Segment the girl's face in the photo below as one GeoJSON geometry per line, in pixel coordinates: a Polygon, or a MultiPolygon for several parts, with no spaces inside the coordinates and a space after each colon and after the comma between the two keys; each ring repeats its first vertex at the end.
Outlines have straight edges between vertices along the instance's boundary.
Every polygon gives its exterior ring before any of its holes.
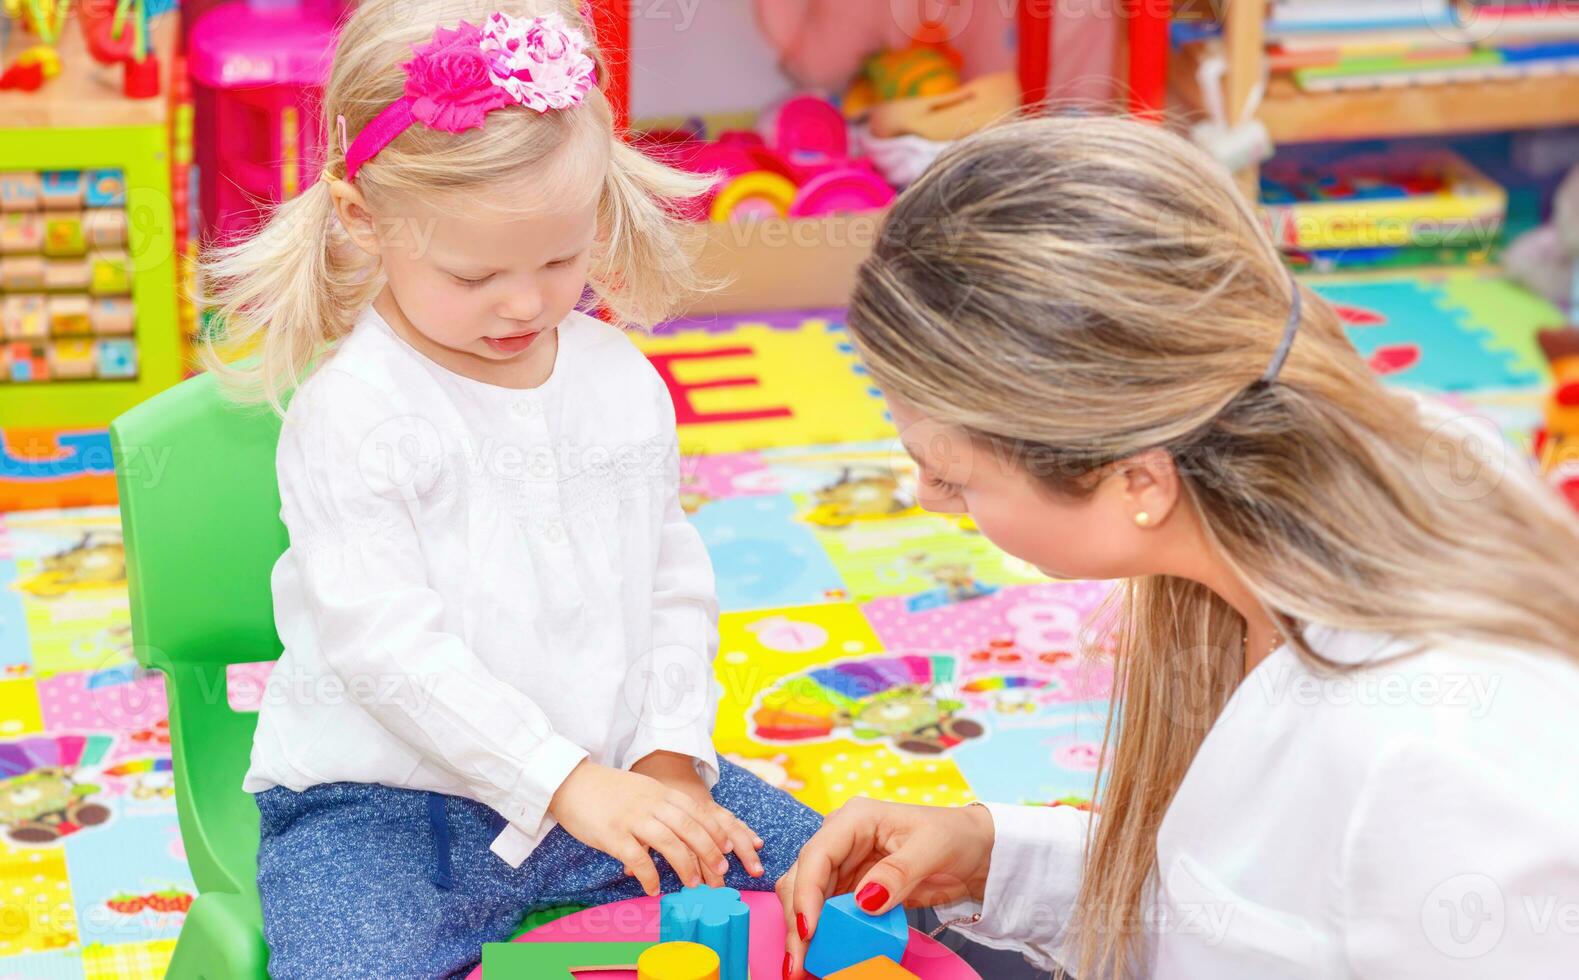
{"type": "Polygon", "coordinates": [[[379,257],[389,280],[388,289],[402,317],[426,344],[427,352],[464,373],[495,375],[509,364],[553,363],[556,346],[546,335],[560,324],[583,297],[597,229],[597,199],[531,211],[493,211],[474,205],[460,213],[437,202],[415,201],[402,206],[398,215],[373,215],[364,208],[352,208],[351,220],[362,227],[350,230],[358,245],[379,257]]]}
{"type": "Polygon", "coordinates": [[[961,429],[935,419],[894,397],[887,400],[905,449],[919,465],[918,502],[928,511],[969,515],[986,537],[1006,552],[1028,562],[1052,578],[1113,579],[1155,572],[1164,564],[1162,550],[1169,538],[1167,524],[1177,535],[1185,509],[1173,514],[1178,491],[1171,466],[1156,458],[1134,460],[1101,475],[1094,494],[1084,497],[1065,497],[1043,486],[1025,468],[1025,461],[1009,458],[1010,453],[974,443],[961,429]],[[1143,512],[1148,515],[1144,528],[1134,517],[1143,512]]]}

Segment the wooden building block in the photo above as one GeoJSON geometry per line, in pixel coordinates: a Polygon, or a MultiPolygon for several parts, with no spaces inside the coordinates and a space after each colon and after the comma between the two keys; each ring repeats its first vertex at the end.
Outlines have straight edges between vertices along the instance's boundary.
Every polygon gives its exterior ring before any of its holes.
{"type": "Polygon", "coordinates": [[[126,186],[123,172],[118,169],[93,170],[87,174],[84,186],[84,198],[86,206],[90,208],[124,208],[126,201],[126,186]]]}
{"type": "Polygon", "coordinates": [[[50,335],[57,337],[72,337],[91,336],[94,332],[91,318],[89,297],[81,294],[65,294],[49,297],[46,306],[50,335]]]}
{"type": "Polygon", "coordinates": [[[62,380],[93,379],[97,367],[93,340],[89,338],[69,338],[54,341],[50,349],[50,365],[53,378],[62,380]]]}
{"type": "Polygon", "coordinates": [[[125,295],[131,293],[131,269],[127,254],[123,251],[115,250],[103,250],[90,257],[91,273],[89,291],[96,296],[125,295]]]}
{"type": "Polygon", "coordinates": [[[17,254],[37,254],[42,252],[45,239],[45,227],[42,215],[37,212],[7,212],[0,216],[0,254],[10,255],[17,254]]]}
{"type": "Polygon", "coordinates": [[[85,213],[85,234],[89,245],[95,248],[124,248],[128,239],[128,223],[125,211],[121,207],[94,208],[85,213]]]}
{"type": "Polygon", "coordinates": [[[97,360],[97,377],[108,380],[125,380],[137,377],[138,372],[136,343],[130,338],[101,338],[95,341],[97,360]]]}
{"type": "Polygon", "coordinates": [[[45,288],[45,275],[46,263],[42,256],[17,255],[0,258],[0,293],[38,292],[45,288]]]}
{"type": "Polygon", "coordinates": [[[12,382],[25,383],[48,381],[50,377],[47,348],[44,344],[31,341],[16,341],[7,345],[10,377],[12,382]]]}
{"type": "Polygon", "coordinates": [[[0,335],[9,341],[41,339],[49,335],[45,296],[33,294],[6,295],[0,302],[0,335]]]}
{"type": "Polygon", "coordinates": [[[38,173],[28,171],[0,173],[0,211],[34,211],[39,209],[42,203],[41,182],[38,173]]]}
{"type": "Polygon", "coordinates": [[[92,281],[92,268],[87,258],[46,259],[45,272],[45,289],[52,292],[87,293],[92,281]]]}
{"type": "Polygon", "coordinates": [[[43,207],[47,210],[82,210],[86,199],[86,182],[82,171],[60,170],[41,173],[43,207]]]}
{"type": "Polygon", "coordinates": [[[102,336],[121,336],[133,334],[135,325],[135,307],[132,300],[126,297],[98,297],[91,300],[90,317],[94,334],[102,336]]]}
{"type": "Polygon", "coordinates": [[[87,239],[85,231],[83,212],[65,211],[51,211],[44,214],[45,228],[44,255],[51,257],[76,257],[85,255],[87,251],[87,239]]]}

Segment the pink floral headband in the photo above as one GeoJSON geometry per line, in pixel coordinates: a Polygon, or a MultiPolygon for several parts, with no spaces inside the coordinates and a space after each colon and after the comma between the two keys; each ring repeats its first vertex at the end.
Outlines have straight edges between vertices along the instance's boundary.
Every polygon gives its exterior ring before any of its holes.
{"type": "Polygon", "coordinates": [[[404,96],[387,107],[347,145],[344,116],[339,116],[340,138],[346,149],[346,180],[354,180],[357,171],[416,121],[439,131],[458,133],[483,126],[487,113],[516,104],[543,113],[575,107],[595,84],[596,66],[587,53],[587,38],[556,13],[524,20],[496,11],[481,28],[462,21],[456,30],[437,28],[432,43],[414,48],[415,58],[402,66],[407,76],[404,96]]]}

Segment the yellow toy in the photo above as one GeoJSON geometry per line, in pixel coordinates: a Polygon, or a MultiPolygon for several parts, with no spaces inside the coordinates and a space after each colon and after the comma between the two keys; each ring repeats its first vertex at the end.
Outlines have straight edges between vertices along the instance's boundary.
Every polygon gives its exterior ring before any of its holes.
{"type": "Polygon", "coordinates": [[[912,135],[938,142],[948,142],[966,137],[993,123],[1014,115],[1020,107],[1021,91],[1015,72],[1002,72],[983,76],[943,94],[925,95],[884,102],[871,109],[869,124],[873,137],[884,139],[912,135]]]}
{"type": "Polygon", "coordinates": [[[901,99],[941,95],[957,89],[961,85],[958,55],[940,46],[917,44],[905,49],[885,51],[869,58],[858,77],[846,94],[843,107],[847,118],[859,118],[881,103],[901,99]]]}
{"type": "Polygon", "coordinates": [[[794,183],[782,175],[764,170],[742,174],[724,186],[716,196],[711,207],[710,217],[713,222],[723,223],[742,218],[772,216],[786,216],[799,191],[794,183]]]}
{"type": "Polygon", "coordinates": [[[717,953],[705,946],[688,942],[669,942],[655,946],[642,953],[637,962],[638,980],[719,980],[720,970],[720,960],[717,953]]]}

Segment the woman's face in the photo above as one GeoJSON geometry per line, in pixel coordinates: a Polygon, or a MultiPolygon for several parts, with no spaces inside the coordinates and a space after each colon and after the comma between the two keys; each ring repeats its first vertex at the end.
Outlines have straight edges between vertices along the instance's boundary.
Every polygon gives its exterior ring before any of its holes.
{"type": "Polygon", "coordinates": [[[1160,563],[1161,533],[1175,507],[1177,491],[1170,464],[1156,473],[1157,460],[1138,460],[1096,475],[1097,486],[1089,496],[1075,497],[1058,494],[1033,478],[1022,461],[1008,451],[977,444],[959,428],[933,418],[897,398],[887,400],[905,449],[920,467],[918,501],[928,511],[969,515],[983,534],[1004,551],[1028,562],[1053,578],[1112,579],[1156,572],[1160,563]],[[1147,513],[1145,527],[1135,520],[1139,513],[1147,513]]]}

